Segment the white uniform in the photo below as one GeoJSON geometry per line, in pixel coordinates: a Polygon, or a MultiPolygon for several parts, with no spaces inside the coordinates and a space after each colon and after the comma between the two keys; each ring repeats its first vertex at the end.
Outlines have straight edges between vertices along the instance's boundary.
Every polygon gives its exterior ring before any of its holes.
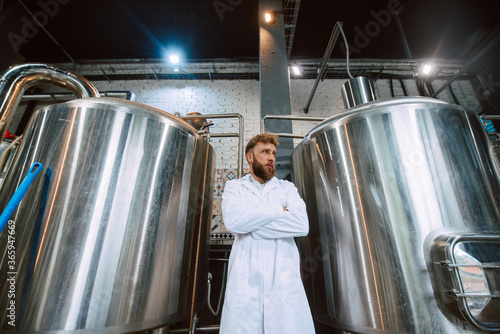
{"type": "Polygon", "coordinates": [[[295,186],[290,182],[273,178],[261,186],[249,173],[244,178],[226,182],[222,200],[222,217],[227,230],[236,235],[229,261],[228,277],[221,321],[220,334],[237,334],[241,333],[258,334],[307,334],[314,333],[314,325],[300,275],[300,264],[298,251],[293,237],[306,236],[309,228],[305,204],[299,195],[295,186]],[[284,212],[283,206],[289,210],[284,212]]]}

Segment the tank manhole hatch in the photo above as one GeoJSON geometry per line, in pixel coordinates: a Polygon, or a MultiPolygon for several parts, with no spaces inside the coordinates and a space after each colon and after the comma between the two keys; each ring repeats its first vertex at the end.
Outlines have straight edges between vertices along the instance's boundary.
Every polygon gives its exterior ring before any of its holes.
{"type": "Polygon", "coordinates": [[[490,332],[500,332],[500,234],[454,234],[447,235],[441,235],[434,239],[431,248],[433,286],[442,310],[463,318],[479,329],[490,332]]]}

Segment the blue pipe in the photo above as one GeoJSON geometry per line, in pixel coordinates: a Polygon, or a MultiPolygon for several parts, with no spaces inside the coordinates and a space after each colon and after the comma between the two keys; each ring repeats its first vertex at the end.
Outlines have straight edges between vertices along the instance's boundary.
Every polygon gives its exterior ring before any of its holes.
{"type": "Polygon", "coordinates": [[[35,177],[42,170],[43,166],[41,163],[37,162],[32,165],[26,177],[20,185],[8,203],[6,207],[2,213],[0,217],[0,233],[2,232],[8,221],[15,210],[23,198],[35,177]]]}

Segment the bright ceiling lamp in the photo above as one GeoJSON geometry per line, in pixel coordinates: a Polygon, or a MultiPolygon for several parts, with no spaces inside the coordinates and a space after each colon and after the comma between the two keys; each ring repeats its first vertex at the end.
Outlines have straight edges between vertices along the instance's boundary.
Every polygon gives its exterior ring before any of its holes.
{"type": "Polygon", "coordinates": [[[180,59],[178,55],[174,54],[170,54],[172,55],[169,55],[169,59],[170,63],[174,64],[178,64],[180,63],[180,59]]]}
{"type": "Polygon", "coordinates": [[[266,23],[273,24],[276,22],[277,11],[268,11],[264,13],[264,19],[266,23]]]}
{"type": "Polygon", "coordinates": [[[296,66],[297,65],[293,65],[292,68],[292,72],[296,75],[301,75],[301,72],[300,67],[296,66]]]}
{"type": "Polygon", "coordinates": [[[432,66],[428,64],[424,64],[421,71],[423,75],[428,75],[430,74],[432,70],[432,66]]]}

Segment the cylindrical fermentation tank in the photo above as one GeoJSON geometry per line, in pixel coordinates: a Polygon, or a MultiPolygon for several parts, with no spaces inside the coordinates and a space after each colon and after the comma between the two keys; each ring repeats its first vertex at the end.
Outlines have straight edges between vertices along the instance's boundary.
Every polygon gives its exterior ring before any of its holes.
{"type": "Polygon", "coordinates": [[[0,238],[0,333],[12,331],[9,304],[15,303],[15,329],[24,332],[62,333],[121,333],[136,332],[162,327],[186,319],[204,305],[206,298],[207,262],[215,161],[214,149],[189,124],[166,112],[131,101],[99,97],[79,99],[42,108],[32,116],[21,144],[0,192],[0,205],[2,210],[34,162],[43,163],[43,169],[37,176],[11,219],[15,225],[15,261],[13,269],[7,266],[10,231],[6,227],[0,238]],[[10,284],[3,284],[12,277],[15,282],[15,294],[10,289],[10,284]]]}
{"type": "Polygon", "coordinates": [[[454,333],[493,332],[500,329],[500,167],[478,115],[459,107],[436,99],[414,97],[375,101],[346,110],[328,119],[312,130],[293,152],[295,181],[307,205],[310,224],[309,236],[300,239],[303,277],[314,318],[340,332],[359,333],[454,333]]]}

